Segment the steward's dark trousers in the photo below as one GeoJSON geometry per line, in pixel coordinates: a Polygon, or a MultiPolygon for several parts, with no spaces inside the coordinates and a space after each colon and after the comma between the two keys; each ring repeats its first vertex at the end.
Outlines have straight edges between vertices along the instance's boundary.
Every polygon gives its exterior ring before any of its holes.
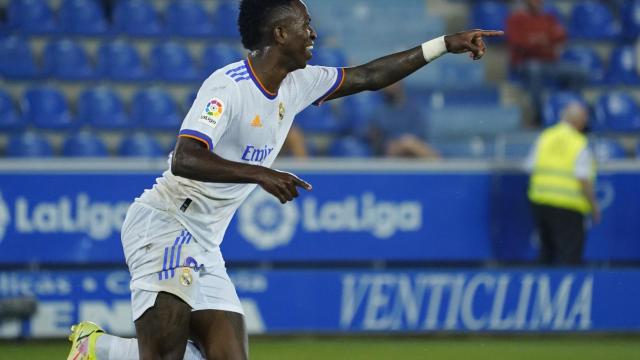
{"type": "Polygon", "coordinates": [[[539,261],[544,264],[551,265],[579,265],[582,261],[585,239],[585,234],[584,215],[579,212],[560,208],[532,203],[532,207],[536,226],[538,230],[541,245],[539,257],[539,261]]]}

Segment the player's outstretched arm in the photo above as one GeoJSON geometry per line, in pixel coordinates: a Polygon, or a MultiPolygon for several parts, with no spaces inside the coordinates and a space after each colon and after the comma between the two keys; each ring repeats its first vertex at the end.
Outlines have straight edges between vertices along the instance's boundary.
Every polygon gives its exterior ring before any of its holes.
{"type": "Polygon", "coordinates": [[[297,186],[311,191],[311,185],[292,174],[275,170],[260,166],[230,161],[210,152],[200,141],[185,137],[179,137],[177,143],[171,163],[171,170],[174,175],[197,181],[224,183],[255,183],[279,199],[283,204],[299,196],[297,186]]]}
{"type": "Polygon", "coordinates": [[[334,99],[354,94],[363,91],[375,91],[388,86],[406,77],[441,55],[447,52],[456,54],[467,53],[475,60],[482,58],[486,51],[486,46],[482,37],[488,37],[503,36],[503,31],[483,30],[468,30],[433,40],[415,48],[380,58],[363,65],[345,69],[345,79],[343,85],[327,99],[334,99]]]}

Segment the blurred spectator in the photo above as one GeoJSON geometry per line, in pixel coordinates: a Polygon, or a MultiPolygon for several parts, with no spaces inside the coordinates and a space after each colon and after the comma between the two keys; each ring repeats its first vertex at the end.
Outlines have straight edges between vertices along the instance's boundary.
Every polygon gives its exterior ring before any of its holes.
{"type": "Polygon", "coordinates": [[[558,61],[559,56],[567,36],[565,28],[554,15],[544,10],[544,0],[525,0],[523,8],[512,13],[507,19],[506,30],[507,42],[510,54],[511,71],[531,92],[534,107],[539,113],[542,93],[545,86],[553,86],[572,89],[579,88],[587,82],[589,74],[585,69],[575,66],[575,64],[558,61]]]}
{"type": "Polygon", "coordinates": [[[402,83],[398,82],[382,90],[384,104],[377,109],[376,114],[372,120],[369,131],[370,142],[378,155],[394,157],[433,159],[441,158],[438,152],[428,145],[426,140],[427,128],[423,111],[412,101],[406,95],[405,88],[402,83]]]}
{"type": "Polygon", "coordinates": [[[306,148],[305,138],[304,133],[301,128],[294,124],[291,128],[284,143],[283,148],[283,155],[284,155],[296,158],[307,158],[308,154],[306,148]]]}
{"type": "Polygon", "coordinates": [[[594,223],[600,222],[600,211],[594,193],[594,183],[596,175],[595,163],[591,152],[588,147],[588,138],[583,134],[588,122],[588,112],[584,105],[577,103],[571,103],[563,110],[562,121],[544,131],[537,140],[529,155],[526,165],[531,174],[529,188],[529,198],[532,204],[535,223],[538,231],[541,245],[539,258],[542,263],[552,265],[578,265],[582,260],[585,238],[585,215],[592,214],[594,223]]]}

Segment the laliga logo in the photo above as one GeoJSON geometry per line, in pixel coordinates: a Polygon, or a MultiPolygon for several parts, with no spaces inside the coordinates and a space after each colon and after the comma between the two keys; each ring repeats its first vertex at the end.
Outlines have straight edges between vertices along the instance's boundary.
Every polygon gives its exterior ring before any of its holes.
{"type": "Polygon", "coordinates": [[[283,205],[274,197],[264,191],[258,190],[253,192],[247,200],[239,210],[239,233],[260,250],[270,250],[282,245],[289,243],[293,237],[299,219],[297,207],[292,203],[283,205]]]}
{"type": "Polygon", "coordinates": [[[2,196],[2,194],[0,191],[0,242],[2,241],[6,233],[6,230],[8,225],[10,221],[10,214],[9,209],[7,205],[2,196]]]}

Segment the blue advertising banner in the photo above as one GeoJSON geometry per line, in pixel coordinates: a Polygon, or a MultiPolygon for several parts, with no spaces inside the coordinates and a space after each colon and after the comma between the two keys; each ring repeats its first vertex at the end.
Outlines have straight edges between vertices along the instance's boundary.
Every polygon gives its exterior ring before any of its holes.
{"type": "MultiPolygon", "coordinates": [[[[640,270],[501,270],[454,270],[443,271],[237,271],[230,274],[241,298],[250,333],[325,332],[475,332],[640,331],[640,287],[640,270]]],[[[67,335],[69,326],[81,319],[92,319],[111,332],[123,335],[133,335],[128,285],[129,277],[127,271],[90,271],[86,272],[0,272],[0,297],[35,296],[39,301],[38,313],[27,322],[7,322],[0,323],[0,336],[59,337],[67,335]]]]}
{"type": "MultiPolygon", "coordinates": [[[[259,189],[241,207],[229,227],[222,248],[227,261],[305,262],[310,261],[476,261],[499,260],[517,261],[534,259],[537,245],[526,195],[527,178],[524,174],[486,170],[464,171],[431,170],[413,171],[392,170],[388,171],[370,170],[361,171],[330,170],[316,171],[311,168],[296,172],[315,186],[312,192],[304,192],[296,201],[283,206],[273,197],[259,189]]],[[[0,264],[48,263],[63,264],[124,263],[119,233],[127,209],[131,201],[154,182],[157,172],[62,172],[56,171],[24,172],[3,172],[0,178],[0,264]]],[[[636,191],[640,179],[640,171],[602,174],[598,185],[603,211],[603,223],[591,230],[585,256],[589,260],[640,260],[640,222],[635,219],[640,212],[640,191],[636,191]]]]}

